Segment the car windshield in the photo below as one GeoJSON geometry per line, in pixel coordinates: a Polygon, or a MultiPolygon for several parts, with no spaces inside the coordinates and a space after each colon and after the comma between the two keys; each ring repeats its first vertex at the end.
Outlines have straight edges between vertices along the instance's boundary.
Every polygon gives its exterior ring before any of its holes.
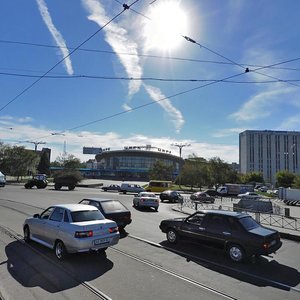
{"type": "Polygon", "coordinates": [[[96,220],[101,220],[105,219],[101,212],[97,210],[92,210],[86,211],[77,211],[71,212],[72,220],[74,223],[78,222],[82,222],[96,220]]]}
{"type": "Polygon", "coordinates": [[[249,216],[250,217],[246,217],[242,218],[239,220],[243,227],[247,230],[251,230],[256,228],[260,226],[253,218],[249,216]]]}
{"type": "Polygon", "coordinates": [[[106,201],[101,203],[101,205],[103,209],[106,213],[117,211],[123,210],[122,211],[126,210],[123,204],[122,205],[119,201],[115,201],[113,200],[111,201],[106,201]]]}

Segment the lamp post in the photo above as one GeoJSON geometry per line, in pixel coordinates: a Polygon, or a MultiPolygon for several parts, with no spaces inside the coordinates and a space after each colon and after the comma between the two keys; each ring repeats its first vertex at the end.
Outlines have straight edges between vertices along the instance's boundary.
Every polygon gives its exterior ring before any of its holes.
{"type": "Polygon", "coordinates": [[[182,156],[182,149],[183,147],[187,147],[191,145],[192,144],[187,143],[183,144],[185,143],[175,143],[171,144],[171,146],[175,146],[179,148],[179,155],[181,159],[182,156]]]}

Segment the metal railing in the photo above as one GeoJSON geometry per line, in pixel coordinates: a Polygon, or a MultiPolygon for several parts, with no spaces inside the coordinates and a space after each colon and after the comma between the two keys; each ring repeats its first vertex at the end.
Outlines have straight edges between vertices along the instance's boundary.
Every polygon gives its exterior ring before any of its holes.
{"type": "MultiPolygon", "coordinates": [[[[271,213],[265,213],[255,212],[247,210],[242,210],[240,211],[245,212],[253,217],[259,224],[267,225],[290,230],[300,231],[300,218],[294,217],[289,216],[283,208],[278,206],[278,208],[275,207],[274,213],[270,214],[271,213]]],[[[220,209],[224,210],[233,211],[233,206],[225,205],[225,203],[218,204],[214,204],[202,203],[195,201],[193,201],[186,197],[184,197],[183,202],[178,204],[178,207],[182,210],[185,206],[194,210],[209,209],[217,210],[220,209]]]]}

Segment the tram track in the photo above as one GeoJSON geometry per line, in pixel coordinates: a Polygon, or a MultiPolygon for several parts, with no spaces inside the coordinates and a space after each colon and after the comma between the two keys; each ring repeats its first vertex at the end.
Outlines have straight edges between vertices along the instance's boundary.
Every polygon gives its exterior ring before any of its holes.
{"type": "MultiPolygon", "coordinates": [[[[239,268],[235,268],[221,264],[180,251],[162,245],[134,235],[128,234],[127,238],[133,239],[149,245],[155,247],[163,249],[185,257],[189,260],[191,260],[220,268],[255,279],[275,287],[300,293],[300,289],[263,277],[243,271],[239,268]]],[[[207,285],[185,276],[151,261],[127,251],[124,251],[113,246],[109,248],[116,253],[127,257],[158,270],[171,276],[175,277],[188,283],[211,292],[225,299],[237,299],[235,298],[207,285]]],[[[100,299],[111,299],[96,288],[91,285],[87,282],[83,282],[75,278],[73,274],[64,268],[63,271],[64,271],[81,285],[90,291],[100,299]]],[[[6,234],[24,244],[23,237],[9,228],[0,225],[0,230],[6,234]]],[[[28,245],[32,250],[45,258],[55,264],[58,268],[63,269],[59,263],[55,262],[46,255],[44,255],[36,250],[32,246],[28,245]]],[[[28,216],[25,212],[15,208],[12,208],[6,205],[0,204],[0,206],[4,207],[28,216]]],[[[25,203],[15,202],[33,208],[44,209],[40,207],[31,205],[25,203]]],[[[0,199],[5,201],[16,202],[6,199],[0,199]]]]}

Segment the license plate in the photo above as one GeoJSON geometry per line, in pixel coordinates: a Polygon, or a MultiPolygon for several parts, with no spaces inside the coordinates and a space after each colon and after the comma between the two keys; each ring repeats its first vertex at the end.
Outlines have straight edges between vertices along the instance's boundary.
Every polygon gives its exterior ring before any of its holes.
{"type": "Polygon", "coordinates": [[[100,239],[94,240],[94,245],[104,244],[107,243],[108,243],[112,240],[109,238],[104,238],[100,239]]]}

